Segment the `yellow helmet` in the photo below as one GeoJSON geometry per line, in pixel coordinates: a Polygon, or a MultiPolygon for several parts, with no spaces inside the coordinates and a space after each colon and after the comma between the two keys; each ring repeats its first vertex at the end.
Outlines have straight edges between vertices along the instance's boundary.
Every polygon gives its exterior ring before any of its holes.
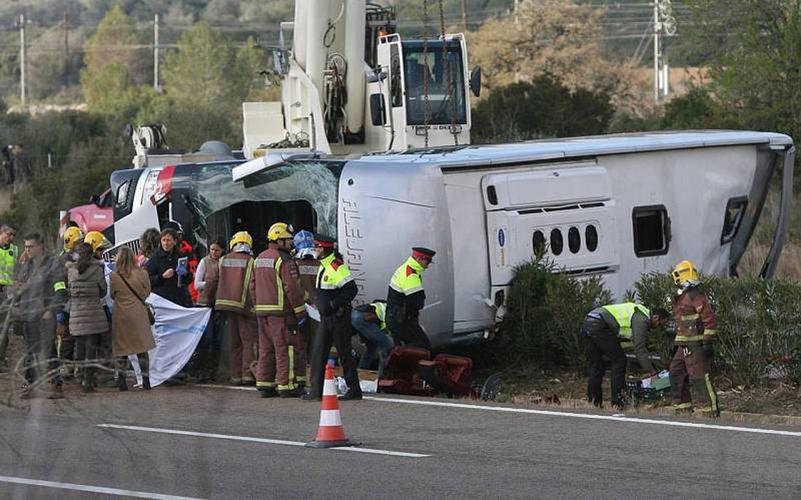
{"type": "Polygon", "coordinates": [[[698,281],[699,277],[695,266],[690,260],[684,260],[675,266],[672,272],[672,276],[676,286],[689,281],[698,281]]]}
{"type": "Polygon", "coordinates": [[[229,243],[229,248],[231,249],[238,244],[246,244],[252,248],[253,241],[251,235],[246,231],[239,231],[233,235],[229,243]]]}
{"type": "Polygon", "coordinates": [[[90,245],[93,252],[97,251],[100,248],[108,244],[108,242],[102,233],[95,231],[91,231],[86,234],[84,238],[84,242],[90,245]]]}
{"type": "Polygon", "coordinates": [[[293,229],[291,225],[281,222],[277,222],[272,225],[267,232],[267,236],[269,241],[276,241],[282,239],[289,239],[293,238],[293,229]]]}
{"type": "Polygon", "coordinates": [[[77,243],[84,238],[84,233],[77,227],[74,226],[67,228],[63,234],[63,247],[65,251],[69,251],[73,249],[76,243],[77,243]]]}

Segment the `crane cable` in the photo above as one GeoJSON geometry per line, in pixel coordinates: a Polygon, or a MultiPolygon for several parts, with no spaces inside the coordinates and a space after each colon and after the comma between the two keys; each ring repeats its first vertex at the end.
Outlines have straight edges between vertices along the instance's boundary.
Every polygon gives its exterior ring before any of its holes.
{"type": "Polygon", "coordinates": [[[448,90],[448,94],[450,118],[450,131],[454,138],[455,145],[458,145],[458,134],[456,130],[456,123],[453,85],[451,81],[450,63],[448,55],[448,48],[446,38],[445,20],[444,13],[443,0],[439,0],[439,5],[440,25],[442,45],[442,54],[444,66],[445,78],[445,85],[448,90]]]}
{"type": "Polygon", "coordinates": [[[429,146],[429,121],[430,117],[429,96],[429,75],[427,58],[428,50],[428,11],[427,0],[423,0],[423,66],[425,66],[423,73],[424,108],[424,144],[427,149],[429,146]]]}

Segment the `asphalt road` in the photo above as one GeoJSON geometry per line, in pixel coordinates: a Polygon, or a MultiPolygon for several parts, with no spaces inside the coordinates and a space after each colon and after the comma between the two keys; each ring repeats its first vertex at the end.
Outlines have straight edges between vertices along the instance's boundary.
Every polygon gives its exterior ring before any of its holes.
{"type": "Polygon", "coordinates": [[[122,493],[159,499],[169,495],[198,498],[596,498],[690,497],[699,498],[801,498],[801,429],[775,428],[785,433],[742,432],[742,428],[677,426],[675,421],[611,417],[611,413],[574,413],[540,408],[527,413],[497,404],[495,410],[470,404],[451,406],[448,400],[401,398],[405,402],[383,399],[341,403],[342,419],[348,436],[374,453],[309,449],[297,445],[315,438],[320,405],[297,400],[259,399],[254,391],[189,386],[120,393],[109,389],[87,396],[72,392],[66,400],[33,399],[26,409],[0,408],[0,498],[108,498],[122,493]],[[394,455],[381,452],[404,452],[415,456],[394,455]],[[32,485],[31,480],[52,482],[32,485]]]}

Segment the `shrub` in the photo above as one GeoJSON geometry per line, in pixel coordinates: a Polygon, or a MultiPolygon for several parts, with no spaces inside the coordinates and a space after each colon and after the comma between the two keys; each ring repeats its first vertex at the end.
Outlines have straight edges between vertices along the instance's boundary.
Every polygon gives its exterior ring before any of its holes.
{"type": "Polygon", "coordinates": [[[610,293],[604,289],[600,277],[576,278],[560,272],[553,263],[540,259],[517,266],[507,302],[507,306],[497,347],[499,352],[509,363],[532,362],[543,364],[562,364],[577,368],[585,366],[584,342],[580,334],[580,328],[583,318],[591,309],[610,302],[610,293]]]}
{"type": "MultiPolygon", "coordinates": [[[[763,382],[769,369],[784,374],[787,380],[797,384],[801,381],[801,283],[782,279],[766,280],[752,277],[732,278],[705,276],[702,288],[707,294],[717,317],[718,325],[715,367],[738,385],[757,385],[763,382]]],[[[645,274],[634,286],[636,296],[644,303],[663,306],[671,310],[677,292],[667,272],[645,274]]]]}

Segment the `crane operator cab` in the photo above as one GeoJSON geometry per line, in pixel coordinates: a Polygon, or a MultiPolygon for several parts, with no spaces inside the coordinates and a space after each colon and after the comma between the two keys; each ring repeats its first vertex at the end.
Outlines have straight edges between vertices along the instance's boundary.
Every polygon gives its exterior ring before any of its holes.
{"type": "Polygon", "coordinates": [[[466,49],[463,34],[455,34],[435,39],[402,41],[399,35],[394,33],[379,38],[375,73],[368,78],[369,111],[372,127],[367,126],[368,143],[383,143],[386,150],[401,150],[431,146],[454,145],[465,145],[470,143],[470,110],[468,88],[477,96],[480,91],[480,69],[476,68],[468,78],[466,67],[466,49]]]}

